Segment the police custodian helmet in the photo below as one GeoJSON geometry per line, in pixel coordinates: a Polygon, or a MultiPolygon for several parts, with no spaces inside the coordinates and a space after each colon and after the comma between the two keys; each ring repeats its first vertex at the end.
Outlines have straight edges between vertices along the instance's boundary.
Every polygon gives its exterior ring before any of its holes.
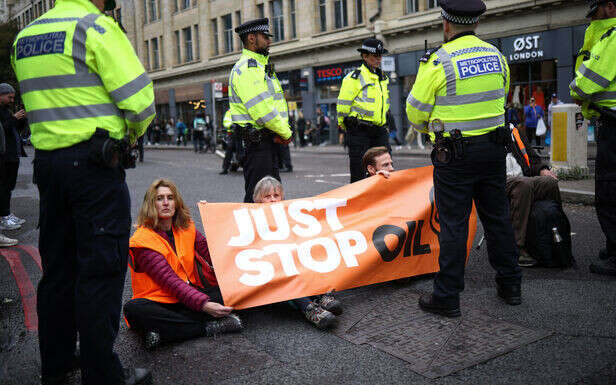
{"type": "Polygon", "coordinates": [[[456,24],[469,25],[478,23],[481,15],[486,11],[486,4],[481,0],[439,0],[438,5],[442,8],[441,13],[442,17],[451,23],[456,24]]]}
{"type": "Polygon", "coordinates": [[[272,35],[269,31],[269,18],[260,18],[258,19],[250,20],[246,22],[235,28],[235,32],[240,36],[251,33],[261,33],[271,37],[272,35]]]}
{"type": "Polygon", "coordinates": [[[373,54],[382,55],[388,53],[388,50],[384,48],[382,41],[375,38],[368,38],[363,41],[361,47],[357,49],[360,53],[373,54]]]}

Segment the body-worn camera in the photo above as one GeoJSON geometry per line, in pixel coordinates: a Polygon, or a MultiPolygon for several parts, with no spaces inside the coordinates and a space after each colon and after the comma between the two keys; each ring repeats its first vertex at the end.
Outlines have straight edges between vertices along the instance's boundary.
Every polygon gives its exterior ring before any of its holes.
{"type": "Polygon", "coordinates": [[[438,119],[434,119],[432,122],[432,130],[435,134],[435,141],[434,148],[431,154],[434,162],[435,158],[438,162],[446,164],[450,163],[452,156],[448,138],[444,138],[444,125],[442,121],[438,119]]]}
{"type": "Polygon", "coordinates": [[[131,146],[127,138],[120,140],[113,139],[109,135],[109,131],[101,128],[97,128],[90,140],[89,157],[94,163],[111,168],[121,167],[125,169],[135,168],[138,155],[137,149],[131,146]]]}

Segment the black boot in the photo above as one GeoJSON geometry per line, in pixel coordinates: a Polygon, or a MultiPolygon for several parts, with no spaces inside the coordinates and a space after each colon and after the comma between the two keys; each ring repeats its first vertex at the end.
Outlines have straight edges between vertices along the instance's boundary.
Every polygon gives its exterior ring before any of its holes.
{"type": "Polygon", "coordinates": [[[446,317],[460,317],[461,313],[459,305],[451,305],[439,302],[430,292],[421,296],[418,302],[421,309],[428,312],[435,314],[442,315],[446,317]]]}
{"type": "Polygon", "coordinates": [[[221,175],[226,175],[228,174],[228,170],[223,170],[218,174],[221,175]]]}
{"type": "Polygon", "coordinates": [[[520,305],[522,301],[521,298],[521,285],[497,285],[497,293],[499,297],[503,298],[506,303],[513,306],[520,305]]]}
{"type": "Polygon", "coordinates": [[[601,275],[616,276],[616,256],[613,256],[605,260],[600,260],[596,262],[591,264],[589,267],[591,273],[599,274],[601,275]]]}

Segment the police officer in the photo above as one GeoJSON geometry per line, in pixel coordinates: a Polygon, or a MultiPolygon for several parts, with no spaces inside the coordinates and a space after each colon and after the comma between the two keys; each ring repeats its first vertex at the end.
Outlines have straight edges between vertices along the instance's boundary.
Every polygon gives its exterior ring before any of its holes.
{"type": "Polygon", "coordinates": [[[244,169],[245,189],[244,202],[253,202],[253,191],[257,182],[268,175],[280,180],[275,143],[287,145],[293,137],[288,122],[288,106],[283,94],[283,90],[274,70],[273,65],[269,64],[269,47],[270,43],[269,22],[267,18],[263,18],[249,21],[235,28],[243,43],[242,54],[230,73],[229,82],[229,98],[232,122],[236,125],[234,129],[241,138],[245,153],[242,165],[244,169]]]}
{"type": "Polygon", "coordinates": [[[12,64],[18,79],[32,134],[31,141],[35,148],[34,173],[40,196],[40,231],[39,246],[44,272],[37,291],[37,307],[43,384],[61,384],[72,369],[77,336],[79,332],[81,376],[83,384],[125,384],[143,383],[152,379],[149,371],[141,369],[124,370],[113,348],[119,325],[126,269],[131,221],[129,192],[126,184],[124,167],[135,166],[129,150],[155,116],[153,86],[127,38],[113,19],[104,15],[101,11],[115,8],[115,2],[107,0],[57,0],[54,7],[19,33],[12,48],[12,64]]]}
{"type": "Polygon", "coordinates": [[[344,78],[341,87],[337,103],[338,126],[346,132],[348,139],[351,183],[362,179],[366,176],[362,166],[362,158],[367,149],[374,147],[384,146],[389,149],[388,133],[386,125],[389,108],[389,93],[388,89],[389,79],[380,69],[382,56],[388,52],[379,39],[369,38],[363,41],[361,47],[357,49],[361,54],[363,64],[344,78]]]}
{"type": "Polygon", "coordinates": [[[590,2],[590,10],[587,15],[592,20],[586,31],[583,46],[577,57],[575,78],[570,85],[571,96],[582,106],[582,112],[587,119],[598,116],[597,131],[596,188],[595,187],[596,210],[600,225],[606,237],[606,248],[598,254],[601,260],[590,265],[590,271],[597,274],[616,275],[616,65],[616,1],[605,1],[595,0],[590,2]]]}
{"type": "Polygon", "coordinates": [[[509,136],[504,128],[504,105],[509,86],[508,66],[504,57],[496,48],[475,36],[475,30],[481,14],[485,12],[485,4],[480,0],[440,0],[445,44],[425,54],[421,61],[416,81],[407,99],[407,115],[412,126],[420,132],[427,132],[432,127],[431,138],[436,142],[432,154],[436,205],[439,213],[440,232],[439,236],[440,250],[439,260],[440,270],[435,276],[433,293],[421,296],[419,306],[426,311],[452,317],[460,316],[459,295],[464,289],[464,270],[467,252],[468,221],[474,199],[486,235],[490,263],[496,271],[497,294],[511,305],[521,304],[521,276],[505,190],[505,138],[509,136]]]}
{"type": "Polygon", "coordinates": [[[223,160],[222,170],[218,175],[226,175],[231,165],[233,155],[236,151],[237,141],[233,132],[233,124],[231,116],[231,111],[230,109],[226,111],[224,116],[222,125],[226,132],[226,140],[227,146],[225,150],[225,156],[223,160]]]}

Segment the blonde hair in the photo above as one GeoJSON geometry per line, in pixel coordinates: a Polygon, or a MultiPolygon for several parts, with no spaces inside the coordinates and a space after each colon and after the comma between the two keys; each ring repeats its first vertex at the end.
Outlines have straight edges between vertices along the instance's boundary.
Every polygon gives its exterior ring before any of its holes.
{"type": "Polygon", "coordinates": [[[277,191],[276,190],[280,191],[281,196],[284,201],[284,190],[282,186],[281,182],[269,175],[261,179],[255,186],[253,194],[253,201],[256,203],[260,203],[264,195],[271,190],[277,191]]]}
{"type": "Polygon", "coordinates": [[[159,187],[166,187],[170,189],[173,195],[175,203],[175,212],[172,219],[172,225],[176,228],[186,229],[192,221],[189,209],[185,205],[181,196],[176,186],[172,181],[165,179],[156,179],[150,186],[146,192],[137,219],[137,226],[153,229],[158,229],[159,225],[159,221],[158,212],[156,208],[157,191],[159,187]]]}

